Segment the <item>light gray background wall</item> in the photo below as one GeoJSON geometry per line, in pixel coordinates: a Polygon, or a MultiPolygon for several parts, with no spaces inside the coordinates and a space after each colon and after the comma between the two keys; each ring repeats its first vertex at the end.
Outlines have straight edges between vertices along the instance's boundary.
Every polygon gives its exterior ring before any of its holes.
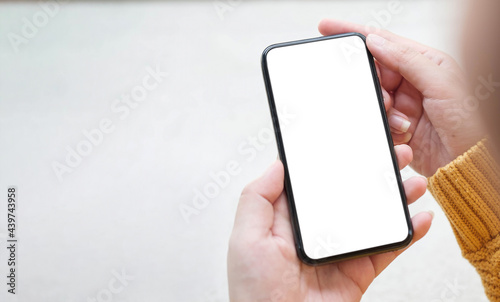
{"type": "MultiPolygon", "coordinates": [[[[319,35],[315,27],[323,17],[343,18],[364,24],[375,21],[391,1],[248,1],[220,1],[231,7],[219,13],[212,2],[89,2],[60,4],[57,12],[16,50],[9,41],[9,33],[21,34],[24,21],[43,11],[37,2],[0,4],[0,152],[0,189],[15,183],[19,188],[19,280],[17,301],[84,301],[103,293],[116,273],[124,270],[133,277],[121,291],[113,295],[113,301],[227,301],[226,268],[226,249],[239,194],[245,184],[260,174],[277,156],[274,141],[263,140],[258,147],[251,147],[251,140],[271,127],[260,67],[260,53],[268,44],[319,35]],[[86,138],[81,131],[95,129],[103,118],[110,121],[112,129],[60,182],[51,167],[54,162],[65,163],[66,147],[75,148],[86,138]],[[179,210],[181,205],[191,206],[196,193],[213,181],[209,174],[221,171],[232,161],[239,163],[240,171],[212,198],[208,198],[208,205],[187,221],[179,210]],[[120,112],[122,96],[140,88],[149,67],[169,73],[126,117],[120,112]]],[[[412,213],[431,208],[437,214],[428,236],[395,261],[369,288],[363,301],[486,301],[479,278],[461,255],[445,216],[428,193],[411,208],[412,213]]],[[[458,46],[461,1],[401,1],[402,12],[391,15],[384,26],[398,33],[459,56],[458,46]]],[[[5,249],[6,223],[3,213],[0,217],[0,276],[6,275],[5,249]]],[[[0,297],[8,297],[2,280],[0,297]]],[[[0,212],[5,213],[6,201],[2,198],[0,212]]],[[[404,170],[403,177],[412,175],[411,170],[404,170]]]]}

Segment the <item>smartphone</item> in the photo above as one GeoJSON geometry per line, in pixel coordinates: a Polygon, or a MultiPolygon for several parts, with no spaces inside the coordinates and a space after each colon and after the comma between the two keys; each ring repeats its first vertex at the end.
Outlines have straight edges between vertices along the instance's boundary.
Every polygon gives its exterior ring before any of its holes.
{"type": "Polygon", "coordinates": [[[367,49],[364,36],[358,33],[348,33],[339,35],[315,38],[271,45],[264,50],[262,57],[262,69],[280,158],[285,168],[285,188],[289,206],[292,227],[298,256],[306,264],[315,265],[395,250],[406,246],[411,242],[413,230],[386,115],[380,86],[373,57],[367,49]]]}

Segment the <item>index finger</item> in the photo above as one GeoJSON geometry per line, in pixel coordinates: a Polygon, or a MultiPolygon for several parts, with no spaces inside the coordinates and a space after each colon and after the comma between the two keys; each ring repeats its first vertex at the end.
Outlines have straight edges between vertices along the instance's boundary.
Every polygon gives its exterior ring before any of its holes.
{"type": "Polygon", "coordinates": [[[349,32],[357,32],[367,36],[370,34],[376,34],[385,38],[386,39],[399,44],[404,44],[419,52],[424,53],[428,52],[431,49],[437,53],[439,53],[439,51],[419,43],[410,39],[405,38],[395,34],[389,31],[378,28],[372,26],[362,25],[354,23],[348,21],[329,19],[324,19],[319,23],[318,28],[322,35],[331,35],[349,32]]]}
{"type": "Polygon", "coordinates": [[[320,33],[324,35],[331,35],[349,32],[357,32],[367,36],[370,34],[376,34],[394,43],[402,45],[411,48],[420,53],[436,64],[442,66],[458,76],[461,76],[461,69],[457,62],[449,56],[441,51],[419,43],[410,39],[399,36],[389,31],[372,26],[358,24],[346,21],[330,19],[323,19],[318,26],[320,33]]]}
{"type": "Polygon", "coordinates": [[[395,43],[375,34],[369,34],[366,40],[367,46],[372,54],[382,65],[395,72],[400,74],[414,87],[423,95],[429,97],[439,97],[442,92],[442,86],[452,85],[457,80],[448,71],[441,68],[436,64],[430,60],[424,55],[405,44],[395,43]]]}

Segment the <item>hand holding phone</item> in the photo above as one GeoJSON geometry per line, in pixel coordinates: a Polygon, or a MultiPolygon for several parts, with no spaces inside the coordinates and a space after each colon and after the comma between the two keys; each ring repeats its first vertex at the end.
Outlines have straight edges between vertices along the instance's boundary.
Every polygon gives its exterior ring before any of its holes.
{"type": "MultiPolygon", "coordinates": [[[[284,187],[284,169],[282,163],[278,160],[270,166],[262,176],[246,186],[240,198],[230,242],[227,261],[230,301],[285,301],[289,302],[300,301],[358,301],[376,276],[388,266],[403,250],[354,259],[318,266],[307,266],[297,257],[284,187]]],[[[405,181],[406,195],[409,205],[425,193],[426,187],[425,181],[418,176],[405,181]]],[[[427,234],[431,221],[430,213],[421,213],[412,218],[414,230],[413,243],[427,234]]],[[[402,169],[411,161],[411,149],[404,145],[396,147],[396,155],[402,169]]],[[[360,182],[360,187],[372,180],[366,179],[360,182]]]]}
{"type": "MultiPolygon", "coordinates": [[[[320,266],[307,266],[297,256],[289,212],[289,206],[284,190],[285,171],[281,161],[276,161],[262,176],[246,186],[240,198],[228,251],[228,273],[230,301],[358,301],[375,277],[389,265],[403,250],[344,261],[340,261],[320,266]]],[[[412,177],[404,182],[406,200],[409,205],[423,195],[426,189],[426,181],[420,177],[412,177]]],[[[423,237],[429,229],[432,218],[429,213],[419,213],[412,218],[413,232],[412,243],[423,237]]],[[[395,154],[401,169],[408,165],[412,157],[411,149],[406,144],[395,147],[395,154]]],[[[358,184],[360,191],[371,185],[373,179],[359,179],[358,184]]],[[[370,146],[366,147],[360,158],[356,158],[356,163],[365,161],[370,151],[370,146]]]]}

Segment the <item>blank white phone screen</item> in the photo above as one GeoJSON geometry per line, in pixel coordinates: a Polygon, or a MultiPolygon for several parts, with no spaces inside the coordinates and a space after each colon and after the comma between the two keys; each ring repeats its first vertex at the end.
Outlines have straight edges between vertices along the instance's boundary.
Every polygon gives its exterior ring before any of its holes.
{"type": "Polygon", "coordinates": [[[408,237],[409,231],[379,104],[367,54],[363,40],[358,36],[331,39],[274,48],[267,53],[267,65],[278,118],[283,121],[280,125],[282,138],[304,251],[309,258],[318,259],[404,241],[408,237]]]}

